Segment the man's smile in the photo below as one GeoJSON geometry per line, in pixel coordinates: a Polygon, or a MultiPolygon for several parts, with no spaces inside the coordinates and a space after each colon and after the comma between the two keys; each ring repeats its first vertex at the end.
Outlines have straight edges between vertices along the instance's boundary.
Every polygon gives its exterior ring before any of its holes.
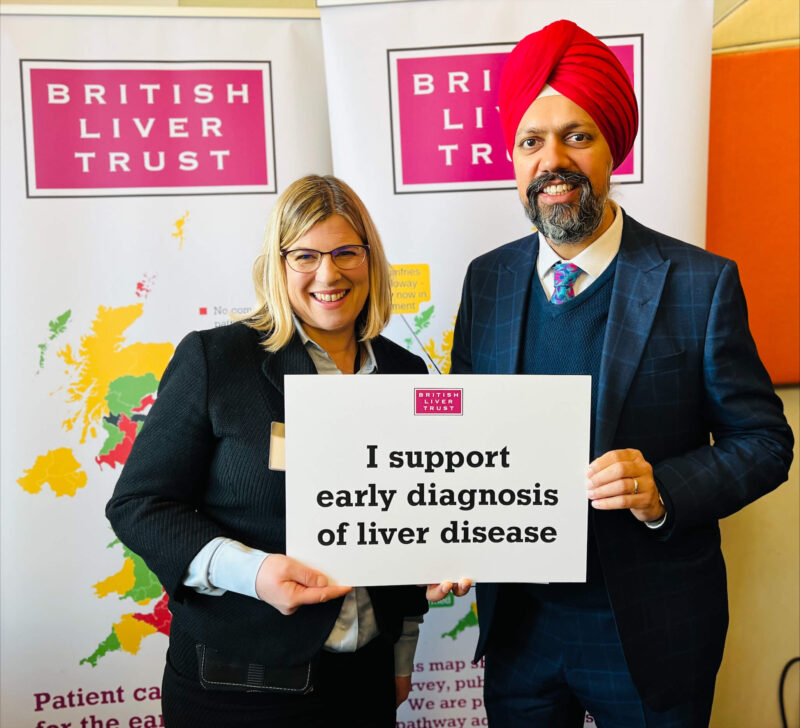
{"type": "Polygon", "coordinates": [[[547,186],[542,190],[545,194],[550,195],[556,195],[565,193],[574,189],[574,185],[569,184],[565,183],[561,183],[557,184],[552,184],[547,186]]]}
{"type": "Polygon", "coordinates": [[[577,201],[580,194],[580,185],[558,180],[560,181],[551,182],[541,188],[536,197],[538,202],[548,205],[552,205],[569,203],[577,201]]]}

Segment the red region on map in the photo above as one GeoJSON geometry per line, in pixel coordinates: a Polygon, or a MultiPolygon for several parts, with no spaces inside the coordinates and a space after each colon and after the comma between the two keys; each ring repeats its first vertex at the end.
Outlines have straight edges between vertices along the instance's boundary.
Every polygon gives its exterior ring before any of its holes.
{"type": "Polygon", "coordinates": [[[117,426],[124,434],[124,439],[111,450],[108,453],[94,457],[97,465],[108,464],[115,470],[116,464],[124,465],[130,453],[135,438],[137,433],[138,426],[137,422],[132,421],[124,414],[120,414],[117,426]]]}
{"type": "Polygon", "coordinates": [[[168,605],[169,597],[165,592],[162,597],[156,604],[152,613],[147,614],[143,613],[134,613],[132,616],[136,619],[149,624],[165,635],[169,635],[171,620],[171,614],[168,609],[168,605]]]}
{"type": "Polygon", "coordinates": [[[132,411],[138,413],[143,411],[148,407],[153,405],[155,401],[154,395],[150,394],[143,398],[140,405],[132,408],[132,411]]]}

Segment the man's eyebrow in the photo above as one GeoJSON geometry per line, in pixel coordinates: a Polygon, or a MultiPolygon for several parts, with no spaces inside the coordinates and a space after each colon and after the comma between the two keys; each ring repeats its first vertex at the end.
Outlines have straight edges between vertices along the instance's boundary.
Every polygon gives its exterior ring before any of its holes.
{"type": "Polygon", "coordinates": [[[570,122],[554,127],[548,127],[542,128],[531,125],[520,129],[516,133],[515,138],[525,135],[532,134],[538,135],[553,132],[560,135],[576,130],[587,131],[591,133],[595,133],[594,127],[587,122],[575,121],[577,122],[570,122]]]}

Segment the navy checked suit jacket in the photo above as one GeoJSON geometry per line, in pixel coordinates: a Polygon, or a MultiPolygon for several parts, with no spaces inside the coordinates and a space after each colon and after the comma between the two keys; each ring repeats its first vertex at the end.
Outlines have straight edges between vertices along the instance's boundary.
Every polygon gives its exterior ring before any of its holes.
{"type": "MultiPolygon", "coordinates": [[[[642,698],[655,710],[664,710],[712,687],[721,660],[728,620],[726,578],[717,522],[786,481],[794,439],[749,331],[743,291],[734,262],[648,229],[625,214],[600,367],[594,449],[597,455],[618,448],[638,448],[650,463],[669,514],[663,529],[650,530],[627,511],[590,511],[603,571],[629,669],[642,698]]],[[[474,260],[467,271],[454,337],[451,373],[518,373],[526,313],[539,248],[536,233],[496,249],[474,260]]],[[[497,600],[497,585],[483,584],[477,590],[480,633],[476,658],[485,652],[497,600]]]]}

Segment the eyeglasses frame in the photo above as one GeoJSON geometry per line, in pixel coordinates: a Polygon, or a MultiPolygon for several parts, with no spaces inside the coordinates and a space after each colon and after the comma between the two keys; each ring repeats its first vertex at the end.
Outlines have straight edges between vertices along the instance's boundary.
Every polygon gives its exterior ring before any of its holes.
{"type": "Polygon", "coordinates": [[[368,244],[363,243],[361,244],[349,244],[337,247],[330,251],[325,252],[307,248],[295,248],[282,251],[280,253],[288,266],[294,271],[302,274],[316,272],[321,265],[322,261],[324,255],[330,255],[333,262],[339,270],[352,270],[363,264],[367,259],[370,248],[368,244]],[[287,257],[290,253],[302,251],[319,254],[316,267],[311,270],[299,271],[292,266],[287,257]],[[360,248],[365,251],[364,257],[357,265],[350,268],[343,268],[338,264],[334,255],[338,251],[344,248],[360,248]]]}

